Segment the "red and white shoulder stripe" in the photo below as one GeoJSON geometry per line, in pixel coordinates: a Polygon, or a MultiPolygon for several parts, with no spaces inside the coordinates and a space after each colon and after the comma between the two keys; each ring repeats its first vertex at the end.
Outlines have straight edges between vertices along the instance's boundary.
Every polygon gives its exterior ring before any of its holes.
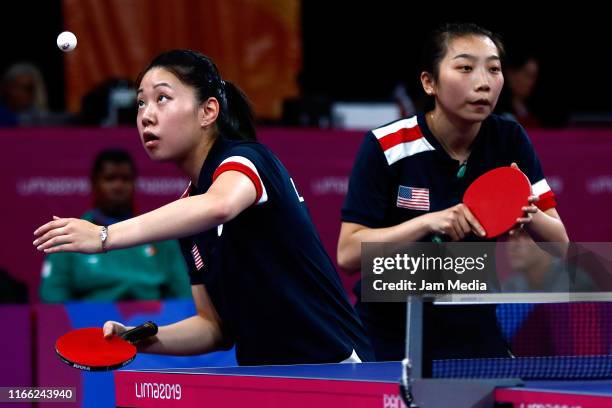
{"type": "Polygon", "coordinates": [[[406,119],[403,119],[382,127],[373,130],[372,132],[379,142],[383,150],[389,166],[400,160],[405,158],[422,152],[435,150],[423,135],[417,121],[417,116],[406,119]]]}
{"type": "Polygon", "coordinates": [[[538,196],[540,200],[535,204],[541,211],[545,211],[551,208],[556,207],[556,201],[554,193],[548,184],[545,178],[544,178],[537,182],[532,185],[532,194],[538,196]]]}
{"type": "Polygon", "coordinates": [[[267,202],[268,198],[267,192],[263,182],[255,166],[248,158],[241,156],[231,156],[226,159],[218,166],[213,175],[213,182],[223,173],[227,171],[237,171],[242,173],[248,177],[253,183],[257,193],[255,202],[259,205],[267,202]]]}

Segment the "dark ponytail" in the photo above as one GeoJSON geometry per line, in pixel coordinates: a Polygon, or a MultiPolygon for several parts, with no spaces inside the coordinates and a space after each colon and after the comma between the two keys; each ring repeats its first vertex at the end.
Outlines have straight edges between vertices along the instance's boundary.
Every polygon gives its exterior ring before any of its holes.
{"type": "Polygon", "coordinates": [[[183,83],[195,89],[198,103],[202,103],[210,97],[214,97],[219,101],[220,111],[217,120],[218,129],[223,136],[229,139],[251,141],[256,140],[256,134],[252,109],[246,96],[237,86],[228,81],[222,80],[218,70],[212,59],[196,51],[179,49],[165,52],[155,57],[149,65],[138,77],[136,82],[139,87],[143,77],[152,68],[161,67],[171,72],[183,83]]]}
{"type": "Polygon", "coordinates": [[[245,140],[256,140],[256,132],[254,122],[252,109],[247,97],[236,85],[229,81],[223,81],[225,101],[227,108],[221,112],[219,123],[221,133],[231,138],[230,135],[235,135],[234,139],[245,140]]]}

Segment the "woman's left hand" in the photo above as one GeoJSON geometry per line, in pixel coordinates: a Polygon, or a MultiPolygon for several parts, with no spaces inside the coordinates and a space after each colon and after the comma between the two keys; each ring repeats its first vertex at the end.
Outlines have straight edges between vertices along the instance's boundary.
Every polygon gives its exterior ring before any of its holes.
{"type": "MultiPolygon", "coordinates": [[[[530,195],[528,198],[528,205],[521,208],[524,213],[523,217],[517,218],[517,226],[510,231],[508,235],[513,235],[519,230],[523,228],[527,224],[531,223],[533,217],[532,214],[536,214],[539,210],[534,204],[539,200],[539,197],[535,195],[530,195]]],[[[510,167],[520,170],[516,163],[512,163],[510,167]]]]}
{"type": "Polygon", "coordinates": [[[516,229],[520,229],[531,222],[533,218],[532,214],[538,213],[539,209],[534,205],[539,199],[539,197],[533,195],[528,197],[529,205],[521,208],[524,213],[523,217],[517,218],[517,227],[509,232],[511,236],[516,229]]]}
{"type": "Polygon", "coordinates": [[[100,235],[102,227],[82,219],[66,218],[61,218],[53,216],[53,220],[39,227],[34,233],[36,237],[33,243],[39,251],[44,251],[45,253],[66,252],[97,253],[102,252],[102,245],[100,235]]]}

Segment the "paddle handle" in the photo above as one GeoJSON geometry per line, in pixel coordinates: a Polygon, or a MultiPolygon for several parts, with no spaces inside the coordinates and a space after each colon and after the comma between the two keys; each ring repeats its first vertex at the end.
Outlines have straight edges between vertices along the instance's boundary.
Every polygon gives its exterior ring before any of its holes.
{"type": "Polygon", "coordinates": [[[153,336],[157,334],[158,330],[158,327],[152,320],[126,331],[120,335],[123,339],[133,344],[145,339],[153,336]]]}

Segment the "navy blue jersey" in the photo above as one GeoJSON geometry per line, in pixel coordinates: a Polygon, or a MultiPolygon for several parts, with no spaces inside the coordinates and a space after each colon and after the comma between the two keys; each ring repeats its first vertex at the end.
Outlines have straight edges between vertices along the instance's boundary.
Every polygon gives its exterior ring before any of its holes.
{"type": "MultiPolygon", "coordinates": [[[[358,153],[350,179],[348,192],[342,211],[342,220],[372,228],[390,227],[427,213],[443,210],[460,203],[466,189],[476,178],[489,170],[515,162],[530,180],[534,195],[540,196],[538,206],[542,211],[556,206],[554,195],[547,183],[539,160],[523,128],[515,122],[492,114],[484,120],[472,146],[463,177],[457,176],[461,163],[449,156],[428,128],[423,114],[396,121],[367,133],[358,153]]],[[[374,336],[398,344],[394,358],[402,357],[396,353],[403,353],[405,318],[405,305],[386,303],[358,303],[358,309],[365,325],[374,336]]],[[[432,327],[448,327],[465,332],[470,331],[469,307],[454,307],[455,318],[438,321],[432,327]],[[456,315],[462,313],[465,318],[457,319],[456,315]]],[[[493,325],[495,321],[494,309],[490,308],[488,312],[482,313],[471,323],[482,327],[493,325]]],[[[430,242],[432,237],[424,236],[422,242],[430,242]]],[[[359,282],[355,289],[359,299],[360,289],[359,282]]],[[[467,236],[468,240],[480,240],[475,236],[467,236]]],[[[481,311],[487,308],[479,307],[481,311]]]]}
{"type": "Polygon", "coordinates": [[[197,186],[191,186],[188,193],[192,195],[205,193],[219,175],[226,171],[239,171],[251,179],[257,191],[256,202],[230,221],[215,228],[181,240],[181,245],[190,270],[191,284],[204,284],[222,321],[224,334],[235,342],[238,363],[244,365],[340,362],[350,356],[354,350],[364,362],[373,359],[370,347],[358,317],[349,302],[336,271],[320,240],[311,220],[306,206],[284,166],[265,146],[255,142],[238,142],[219,138],[212,147],[201,170],[197,186]]]}
{"type": "MultiPolygon", "coordinates": [[[[424,116],[420,115],[397,121],[369,132],[361,146],[351,176],[348,193],[342,210],[342,220],[359,224],[372,228],[378,228],[392,226],[426,213],[443,210],[460,203],[466,189],[476,178],[489,170],[515,162],[530,180],[534,194],[541,196],[537,206],[544,211],[555,206],[554,196],[546,181],[538,158],[524,130],[518,123],[493,115],[484,120],[472,147],[471,153],[467,162],[465,175],[458,179],[457,174],[460,163],[449,156],[428,129],[424,116]],[[421,199],[403,200],[400,194],[404,187],[420,194],[421,199]]],[[[424,242],[430,241],[432,237],[423,237],[424,242]]]]}

